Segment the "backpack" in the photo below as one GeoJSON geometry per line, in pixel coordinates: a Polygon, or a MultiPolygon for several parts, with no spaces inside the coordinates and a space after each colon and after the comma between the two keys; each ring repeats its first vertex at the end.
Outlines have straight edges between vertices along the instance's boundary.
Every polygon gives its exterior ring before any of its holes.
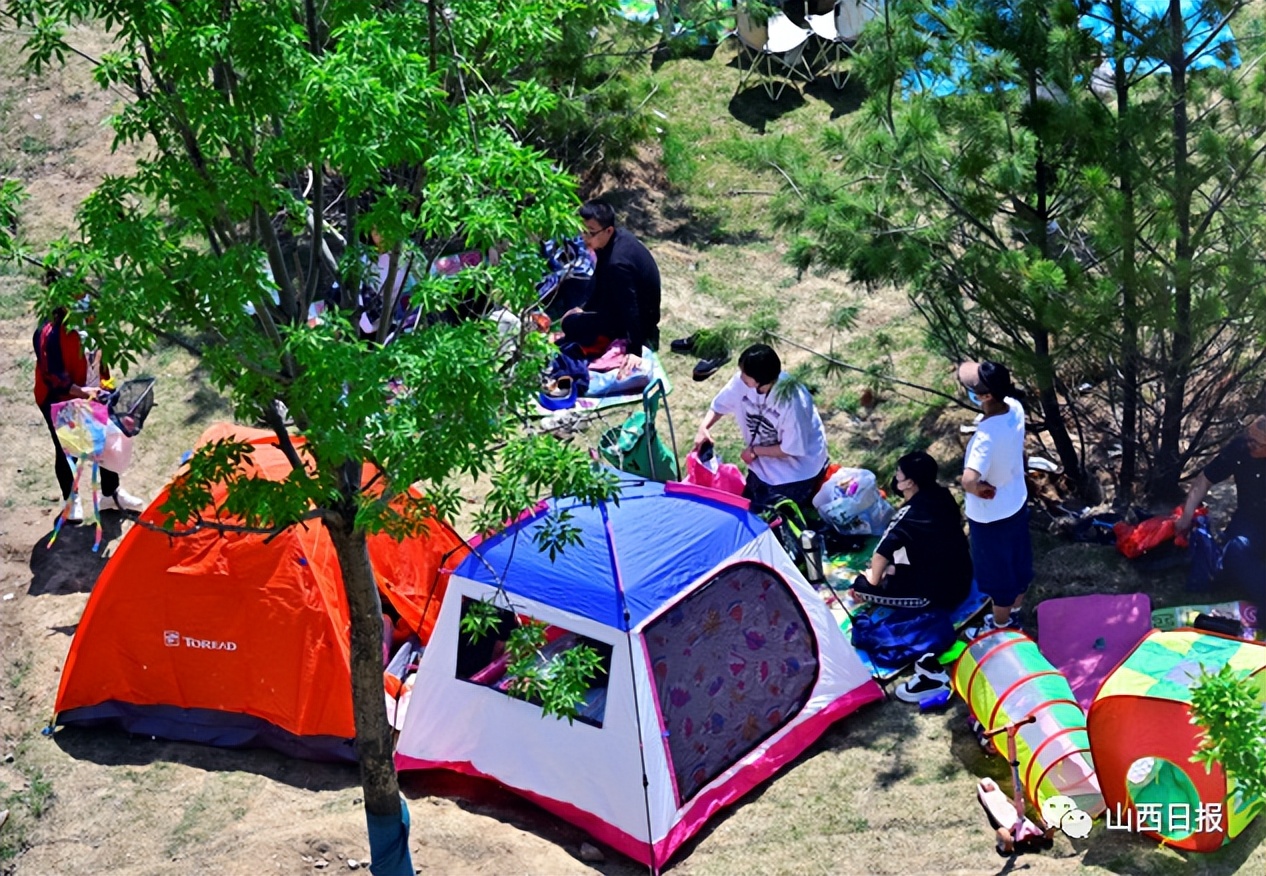
{"type": "Polygon", "coordinates": [[[941,653],[948,649],[957,635],[947,612],[927,609],[892,608],[881,612],[860,612],[852,618],[852,643],[854,647],[867,653],[875,666],[884,671],[900,669],[927,653],[941,653]]]}
{"type": "MultiPolygon", "coordinates": [[[[37,370],[43,374],[54,376],[59,380],[70,380],[65,365],[60,340],[61,318],[55,317],[47,322],[40,324],[35,331],[32,338],[37,370]]],[[[64,387],[50,385],[49,390],[64,391],[64,387]]]]}

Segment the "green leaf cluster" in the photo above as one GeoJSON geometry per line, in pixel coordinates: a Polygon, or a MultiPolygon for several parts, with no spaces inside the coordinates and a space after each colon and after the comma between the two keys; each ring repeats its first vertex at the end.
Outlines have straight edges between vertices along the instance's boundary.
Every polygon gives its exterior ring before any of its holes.
{"type": "Polygon", "coordinates": [[[1191,721],[1203,729],[1200,745],[1192,760],[1205,766],[1207,771],[1219,763],[1233,780],[1241,805],[1266,800],[1266,704],[1260,680],[1226,665],[1214,673],[1203,669],[1200,677],[1191,689],[1191,721]]]}
{"type": "Polygon", "coordinates": [[[547,656],[547,625],[539,620],[524,617],[510,610],[498,607],[498,601],[508,604],[508,598],[503,590],[490,600],[471,601],[466,605],[460,624],[461,633],[472,643],[491,635],[504,638],[509,684],[505,691],[512,696],[540,705],[543,715],[574,722],[587,693],[606,670],[602,655],[592,646],[582,642],[547,656]]]}
{"type": "MultiPolygon", "coordinates": [[[[92,324],[72,310],[71,324],[88,332],[109,361],[125,366],[161,339],[174,336],[201,354],[216,384],[231,395],[239,418],[280,427],[283,416],[303,438],[305,461],[285,483],[249,483],[235,474],[234,453],[208,446],[197,453],[167,509],[188,520],[217,484],[228,483],[225,512],[266,527],[295,522],[317,507],[368,531],[405,531],[428,512],[450,519],[460,504],[453,476],[489,476],[494,484],[486,517],[504,521],[549,491],[605,497],[612,489],[575,447],[521,434],[548,349],[543,337],[525,329],[509,336],[481,316],[499,309],[520,315],[536,302],[537,242],[577,229],[575,182],[522,133],[558,107],[553,51],[577,52],[579,34],[603,21],[612,6],[567,0],[458,0],[437,11],[424,4],[249,2],[234,5],[130,0],[12,0],[7,11],[29,31],[28,66],[36,72],[64,57],[71,28],[83,21],[101,21],[116,41],[95,69],[98,83],[131,94],[115,118],[116,146],[141,149],[136,172],[106,179],[82,206],[76,232],[54,243],[44,261],[57,275],[39,303],[47,311],[92,290],[92,324]],[[368,342],[352,322],[358,290],[405,276],[417,329],[387,341],[389,319],[368,342]],[[454,277],[430,276],[430,260],[451,249],[497,250],[498,259],[454,277]],[[372,496],[346,473],[367,463],[380,473],[372,496]],[[308,318],[317,300],[334,305],[318,322],[308,318]],[[387,277],[374,275],[379,252],[388,255],[387,277]],[[408,492],[415,483],[426,493],[425,503],[408,492]]],[[[0,193],[1,221],[16,208],[16,193],[8,183],[0,193]]]]}
{"type": "MultiPolygon", "coordinates": [[[[540,241],[578,232],[576,181],[543,147],[543,123],[576,96],[562,94],[554,52],[580,57],[582,37],[613,8],[613,0],[449,0],[445,4],[356,0],[4,0],[3,9],[26,35],[27,68],[36,73],[65,59],[81,23],[105,28],[114,43],[95,65],[96,83],[126,97],[112,118],[116,146],[136,154],[135,171],[106,178],[78,210],[76,225],[41,257],[51,279],[36,304],[45,313],[91,295],[90,319],[72,307],[67,324],[84,331],[112,365],[124,368],[159,342],[175,342],[200,357],[213,383],[231,397],[238,420],[268,426],[293,465],[281,481],[254,477],[248,444],[226,440],[197,448],[164,503],[167,527],[278,530],[293,524],[326,526],[338,554],[350,607],[354,712],[363,754],[366,809],[379,814],[398,813],[399,801],[381,697],[380,607],[364,539],[373,532],[404,538],[458,514],[463,478],[491,482],[480,521],[498,527],[551,492],[597,501],[615,493],[615,480],[596,471],[584,450],[525,429],[550,347],[526,316],[537,303],[540,241]],[[482,265],[445,278],[429,270],[439,256],[476,249],[488,256],[482,265]],[[381,290],[383,319],[365,329],[357,300],[381,290]]],[[[569,716],[595,666],[581,653],[525,677],[520,690],[569,716]]],[[[0,255],[20,253],[13,230],[21,194],[7,181],[0,186],[0,255]]],[[[612,105],[624,113],[634,93],[613,86],[612,105]]],[[[520,668],[536,644],[531,631],[522,633],[520,668]]],[[[563,524],[553,550],[576,543],[563,524]]],[[[631,110],[619,123],[636,133],[631,110]]]]}

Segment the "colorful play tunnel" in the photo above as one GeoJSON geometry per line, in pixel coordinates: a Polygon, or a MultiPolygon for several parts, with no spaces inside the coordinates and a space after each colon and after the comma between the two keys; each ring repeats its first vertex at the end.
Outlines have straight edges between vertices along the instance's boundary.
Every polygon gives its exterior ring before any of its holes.
{"type": "MultiPolygon", "coordinates": [[[[1075,698],[1066,678],[1047,661],[1031,638],[1016,630],[996,630],[971,642],[954,666],[953,688],[966,701],[973,715],[988,730],[998,729],[1031,716],[1036,720],[1020,729],[1016,739],[1020,774],[1028,800],[1039,809],[1044,800],[1057,795],[1071,796],[1078,808],[1096,818],[1104,812],[1104,803],[1090,750],[1085,714],[1075,698]]],[[[1005,757],[1006,735],[993,736],[994,744],[1005,757]]]]}
{"type": "Polygon", "coordinates": [[[1242,677],[1253,677],[1259,680],[1259,694],[1266,702],[1266,645],[1190,630],[1152,631],[1104,681],[1091,707],[1088,722],[1093,752],[1110,817],[1117,824],[1149,835],[1179,849],[1211,852],[1238,836],[1261,810],[1264,802],[1256,797],[1246,799],[1236,789],[1235,778],[1216,764],[1210,772],[1190,759],[1199,746],[1203,730],[1191,722],[1190,689],[1204,668],[1213,673],[1228,664],[1242,677]]]}

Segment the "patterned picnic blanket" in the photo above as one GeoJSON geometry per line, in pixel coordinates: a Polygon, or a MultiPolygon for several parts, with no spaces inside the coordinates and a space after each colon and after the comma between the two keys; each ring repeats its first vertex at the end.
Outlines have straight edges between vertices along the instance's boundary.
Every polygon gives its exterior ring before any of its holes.
{"type": "MultiPolygon", "coordinates": [[[[574,408],[568,409],[581,414],[585,413],[605,410],[609,408],[632,404],[642,404],[642,393],[640,389],[623,395],[612,395],[592,398],[584,397],[577,399],[574,408]]],[[[641,357],[653,363],[648,385],[652,385],[657,379],[663,382],[665,396],[672,392],[672,384],[657,354],[645,347],[641,357]]],[[[562,412],[548,410],[537,402],[536,413],[539,417],[554,416],[562,412]]]]}

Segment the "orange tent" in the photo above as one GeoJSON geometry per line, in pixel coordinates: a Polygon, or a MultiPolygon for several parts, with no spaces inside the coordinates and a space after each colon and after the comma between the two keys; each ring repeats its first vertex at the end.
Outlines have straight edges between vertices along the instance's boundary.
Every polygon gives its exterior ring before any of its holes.
{"type": "MultiPolygon", "coordinates": [[[[287,529],[277,536],[204,530],[172,536],[142,525],[132,526],[98,580],[84,611],[63,671],[56,704],[58,723],[69,725],[115,724],[135,733],[228,746],[268,746],[303,757],[353,759],[348,610],[336,554],[323,524],[314,521],[287,529]]],[[[426,641],[439,609],[449,570],[469,552],[453,530],[435,521],[426,535],[397,541],[383,534],[369,537],[369,554],[382,597],[426,641]]],[[[200,444],[230,437],[254,445],[245,462],[253,476],[281,480],[291,470],[272,433],[221,425],[204,432],[200,444]]],[[[141,516],[142,523],[161,524],[166,489],[141,516]]]]}

